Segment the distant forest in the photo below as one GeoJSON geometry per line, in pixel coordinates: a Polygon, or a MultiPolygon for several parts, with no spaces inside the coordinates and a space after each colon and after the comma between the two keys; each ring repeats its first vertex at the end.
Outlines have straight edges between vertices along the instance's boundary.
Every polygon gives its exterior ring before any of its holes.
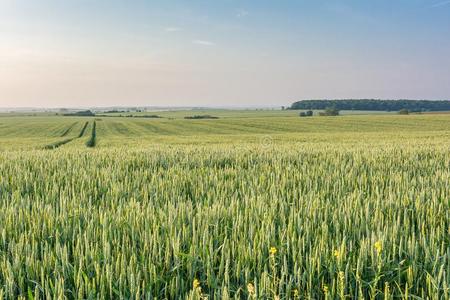
{"type": "Polygon", "coordinates": [[[291,105],[290,109],[307,110],[323,110],[327,108],[334,108],[338,110],[352,110],[375,111],[394,111],[407,110],[412,112],[429,111],[450,111],[450,100],[386,100],[364,99],[344,99],[342,100],[304,100],[296,102],[291,105]]]}

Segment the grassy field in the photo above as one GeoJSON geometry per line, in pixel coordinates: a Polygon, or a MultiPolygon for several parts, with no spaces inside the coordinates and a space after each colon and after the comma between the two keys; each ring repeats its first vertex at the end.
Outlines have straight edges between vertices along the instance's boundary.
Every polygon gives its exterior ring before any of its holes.
{"type": "MultiPolygon", "coordinates": [[[[262,109],[258,110],[254,109],[244,109],[240,110],[224,109],[195,109],[193,110],[171,110],[140,112],[128,112],[106,113],[103,115],[112,116],[127,116],[131,115],[133,116],[156,115],[165,118],[178,119],[182,119],[187,116],[198,115],[210,115],[222,118],[244,118],[259,117],[263,118],[274,117],[297,117],[302,110],[296,110],[262,109]]],[[[339,112],[342,115],[388,115],[397,114],[397,112],[369,111],[348,111],[344,110],[339,112]]],[[[313,114],[318,115],[321,110],[316,110],[313,114]]]]}
{"type": "Polygon", "coordinates": [[[107,117],[83,118],[48,116],[0,116],[0,299],[98,299],[411,299],[450,299],[450,115],[364,115],[300,118],[293,112],[217,111],[209,114],[221,117],[215,120],[184,120],[183,117],[204,112],[161,112],[161,119],[107,117]]]}

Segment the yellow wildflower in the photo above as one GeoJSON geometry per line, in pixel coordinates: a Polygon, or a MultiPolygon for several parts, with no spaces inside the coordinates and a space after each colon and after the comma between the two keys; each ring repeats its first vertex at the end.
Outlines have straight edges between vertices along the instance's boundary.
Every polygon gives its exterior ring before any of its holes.
{"type": "Polygon", "coordinates": [[[323,291],[326,296],[328,294],[328,290],[329,290],[327,285],[323,285],[323,291]]]}
{"type": "Polygon", "coordinates": [[[298,289],[294,289],[293,292],[294,299],[295,298],[299,298],[299,293],[298,289]]]}
{"type": "Polygon", "coordinates": [[[272,256],[273,257],[277,253],[277,249],[275,247],[271,247],[269,251],[271,257],[272,256]]]}
{"type": "Polygon", "coordinates": [[[377,241],[374,245],[375,248],[378,254],[380,254],[382,251],[382,247],[383,249],[382,243],[381,241],[377,241]]]}
{"type": "Polygon", "coordinates": [[[194,279],[193,284],[193,289],[198,289],[200,286],[200,281],[198,279],[194,279]]]}
{"type": "Polygon", "coordinates": [[[336,259],[339,259],[341,256],[341,254],[339,250],[334,250],[334,257],[335,255],[336,259]]]}

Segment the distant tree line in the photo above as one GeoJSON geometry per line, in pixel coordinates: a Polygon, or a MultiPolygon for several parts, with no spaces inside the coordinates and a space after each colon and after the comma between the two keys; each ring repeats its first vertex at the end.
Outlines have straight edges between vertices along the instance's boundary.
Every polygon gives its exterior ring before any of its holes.
{"type": "Polygon", "coordinates": [[[93,112],[89,110],[84,110],[86,111],[80,111],[72,113],[63,114],[63,116],[78,116],[91,117],[95,116],[95,112],[94,114],[93,112]]]}
{"type": "Polygon", "coordinates": [[[162,118],[161,116],[157,115],[135,115],[131,114],[125,115],[119,114],[121,115],[102,114],[98,114],[95,116],[100,117],[106,117],[123,118],[162,118]]]}
{"type": "Polygon", "coordinates": [[[219,118],[214,116],[208,115],[196,115],[192,116],[187,116],[183,118],[185,119],[219,119],[219,118]]]}
{"type": "Polygon", "coordinates": [[[307,110],[323,110],[332,107],[338,110],[356,110],[379,111],[399,111],[403,109],[413,112],[428,111],[446,111],[450,110],[450,100],[386,100],[364,99],[346,99],[344,100],[304,100],[296,102],[291,105],[290,109],[307,110]]]}

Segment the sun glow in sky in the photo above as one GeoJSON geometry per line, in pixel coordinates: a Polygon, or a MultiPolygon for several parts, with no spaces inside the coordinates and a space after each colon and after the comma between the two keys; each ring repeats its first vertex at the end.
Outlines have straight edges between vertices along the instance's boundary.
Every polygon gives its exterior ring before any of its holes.
{"type": "Polygon", "coordinates": [[[90,0],[0,0],[0,107],[58,107],[132,105],[187,106],[254,106],[287,105],[296,100],[310,98],[385,98],[450,99],[450,1],[415,0],[343,1],[269,0],[251,1],[223,0],[212,1],[90,0]]]}

